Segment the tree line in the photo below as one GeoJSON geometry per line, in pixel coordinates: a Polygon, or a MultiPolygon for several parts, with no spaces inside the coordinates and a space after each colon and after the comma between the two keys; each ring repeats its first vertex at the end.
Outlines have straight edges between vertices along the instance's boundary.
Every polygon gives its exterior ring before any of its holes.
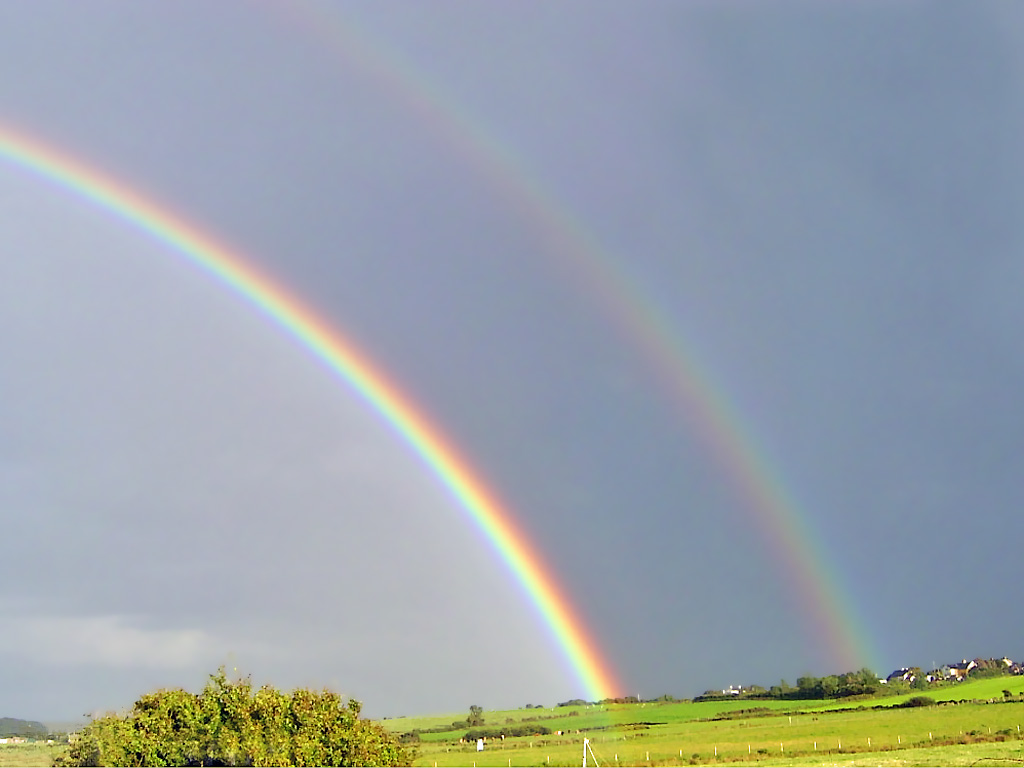
{"type": "MultiPolygon", "coordinates": [[[[865,667],[857,671],[820,677],[804,676],[797,678],[796,685],[792,686],[784,679],[778,684],[766,688],[756,685],[720,690],[709,690],[694,698],[694,701],[734,698],[761,699],[835,699],[856,696],[869,696],[915,690],[924,690],[936,685],[944,684],[952,679],[940,676],[940,669],[924,674],[920,667],[902,668],[883,681],[873,670],[865,667]]],[[[976,678],[1020,674],[1020,667],[1006,659],[979,659],[970,663],[969,669],[965,664],[958,665],[965,670],[962,676],[976,678]]]]}
{"type": "Polygon", "coordinates": [[[875,672],[868,668],[836,675],[828,675],[823,677],[803,676],[797,679],[796,686],[791,685],[784,679],[778,684],[767,687],[756,685],[746,686],[740,689],[733,689],[735,693],[719,690],[709,690],[693,699],[699,701],[736,697],[758,699],[831,699],[853,696],[872,695],[878,692],[882,684],[875,672]]]}

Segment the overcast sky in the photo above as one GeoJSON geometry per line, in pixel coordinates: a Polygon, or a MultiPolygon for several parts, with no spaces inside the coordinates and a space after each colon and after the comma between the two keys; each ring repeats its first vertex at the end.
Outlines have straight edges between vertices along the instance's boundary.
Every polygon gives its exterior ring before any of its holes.
{"type": "MultiPolygon", "coordinates": [[[[1023,215],[1024,16],[1012,2],[574,2],[68,2],[0,4],[0,124],[52,145],[149,196],[265,269],[358,344],[443,430],[505,501],[577,609],[626,694],[694,696],[707,688],[841,672],[842,654],[813,629],[822,608],[802,598],[792,557],[757,524],[759,512],[700,425],[701,406],[673,390],[621,310],[651,308],[722,399],[787,498],[819,570],[865,664],[884,674],[898,666],[1024,653],[1018,598],[1024,494],[1024,219],[1023,215]]],[[[197,688],[220,663],[281,687],[326,685],[361,700],[372,717],[557,703],[586,691],[499,555],[418,457],[349,388],[259,313],[166,247],[73,193],[0,162],[0,715],[55,720],[124,707],[155,686],[197,688]]]]}

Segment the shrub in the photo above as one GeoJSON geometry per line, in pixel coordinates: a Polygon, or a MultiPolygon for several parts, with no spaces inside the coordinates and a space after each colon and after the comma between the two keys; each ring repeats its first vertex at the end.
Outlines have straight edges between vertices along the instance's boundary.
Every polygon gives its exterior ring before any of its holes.
{"type": "Polygon", "coordinates": [[[896,706],[902,708],[907,708],[931,706],[937,704],[933,698],[926,696],[915,696],[896,706]]]}
{"type": "Polygon", "coordinates": [[[299,688],[288,695],[268,686],[253,692],[250,680],[230,681],[221,667],[198,696],[182,690],[159,691],[142,696],[124,718],[113,714],[95,719],[83,729],[78,740],[54,763],[63,766],[104,765],[326,765],[407,765],[412,757],[391,734],[375,723],[359,719],[361,705],[353,699],[344,704],[338,695],[327,690],[315,692],[299,688]]]}
{"type": "Polygon", "coordinates": [[[533,725],[511,726],[473,729],[466,732],[463,738],[468,742],[474,742],[481,738],[488,739],[499,739],[503,737],[516,737],[540,735],[546,735],[551,733],[551,729],[545,726],[533,725]]]}
{"type": "Polygon", "coordinates": [[[563,702],[557,704],[558,707],[575,706],[588,706],[590,703],[585,700],[581,699],[573,699],[563,702]]]}

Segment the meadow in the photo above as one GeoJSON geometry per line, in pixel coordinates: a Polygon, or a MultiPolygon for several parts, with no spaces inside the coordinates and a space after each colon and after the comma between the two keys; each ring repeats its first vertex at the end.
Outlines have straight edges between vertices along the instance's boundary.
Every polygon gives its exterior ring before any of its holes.
{"type": "Polygon", "coordinates": [[[852,701],[750,700],[591,705],[485,712],[485,729],[531,723],[551,729],[553,734],[488,739],[483,752],[477,752],[475,743],[458,743],[470,728],[450,726],[466,714],[384,720],[383,724],[395,733],[450,727],[444,731],[420,734],[419,751],[414,766],[492,766],[581,765],[583,757],[583,739],[588,737],[593,754],[587,764],[614,765],[684,765],[732,763],[755,765],[1018,765],[1024,762],[1024,677],[998,677],[888,697],[852,701]],[[932,707],[890,708],[922,693],[938,702],[932,707]]]}
{"type": "Polygon", "coordinates": [[[6,744],[0,745],[0,768],[35,766],[48,766],[52,765],[54,758],[64,750],[64,746],[31,743],[14,745],[6,744]]]}

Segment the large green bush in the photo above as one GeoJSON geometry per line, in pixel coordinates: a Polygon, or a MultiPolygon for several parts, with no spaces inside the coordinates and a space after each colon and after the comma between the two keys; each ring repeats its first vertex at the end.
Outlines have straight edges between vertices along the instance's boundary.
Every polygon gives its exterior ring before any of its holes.
{"type": "Polygon", "coordinates": [[[108,715],[93,720],[55,764],[65,766],[344,766],[349,765],[382,766],[407,765],[412,757],[382,726],[359,718],[360,704],[353,699],[344,704],[335,692],[298,689],[289,694],[267,686],[254,690],[249,679],[230,681],[222,668],[211,677],[201,694],[192,694],[182,690],[164,690],[142,696],[126,716],[108,715]]]}

